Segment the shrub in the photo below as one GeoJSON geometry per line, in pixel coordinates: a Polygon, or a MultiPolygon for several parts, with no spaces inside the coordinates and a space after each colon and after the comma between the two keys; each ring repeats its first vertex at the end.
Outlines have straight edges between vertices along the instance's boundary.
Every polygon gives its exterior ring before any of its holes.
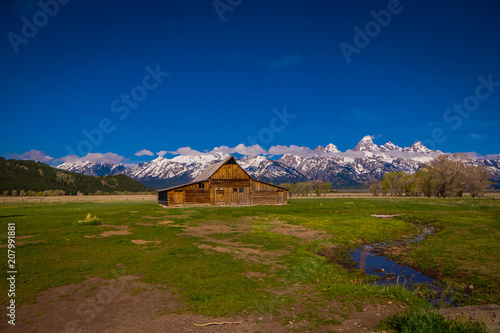
{"type": "Polygon", "coordinates": [[[89,212],[84,220],[80,220],[78,221],[78,225],[101,225],[102,223],[100,219],[96,216],[92,217],[90,212],[89,212]]]}
{"type": "Polygon", "coordinates": [[[403,314],[397,315],[390,317],[379,325],[379,327],[390,332],[421,333],[460,333],[464,332],[477,333],[486,333],[487,331],[484,325],[477,322],[463,322],[456,320],[447,320],[443,315],[434,313],[408,312],[403,314]]]}

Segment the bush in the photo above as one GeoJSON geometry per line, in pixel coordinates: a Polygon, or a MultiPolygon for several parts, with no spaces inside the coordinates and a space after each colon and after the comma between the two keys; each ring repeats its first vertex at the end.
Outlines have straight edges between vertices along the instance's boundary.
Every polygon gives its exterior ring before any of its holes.
{"type": "Polygon", "coordinates": [[[390,317],[380,324],[379,327],[390,332],[421,333],[460,333],[464,332],[477,333],[486,333],[487,331],[484,325],[477,322],[463,322],[455,320],[446,320],[443,315],[435,313],[408,312],[403,314],[390,317]]]}
{"type": "Polygon", "coordinates": [[[88,213],[88,214],[85,219],[86,220],[79,220],[77,224],[80,225],[102,225],[102,223],[100,219],[95,216],[93,217],[92,218],[91,213],[88,213]]]}

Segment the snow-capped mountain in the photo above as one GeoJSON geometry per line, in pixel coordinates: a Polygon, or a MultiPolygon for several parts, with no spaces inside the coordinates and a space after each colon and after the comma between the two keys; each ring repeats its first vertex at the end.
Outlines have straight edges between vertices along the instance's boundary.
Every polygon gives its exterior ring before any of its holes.
{"type": "Polygon", "coordinates": [[[79,161],[77,162],[66,162],[56,167],[57,168],[78,173],[86,175],[95,176],[101,176],[121,174],[126,171],[126,167],[122,164],[99,163],[95,163],[88,161],[79,161]]]}
{"type": "Polygon", "coordinates": [[[307,178],[296,170],[278,161],[271,160],[263,156],[244,156],[238,160],[239,165],[252,177],[261,181],[277,183],[277,184],[289,182],[294,183],[301,181],[307,181],[307,178]]]}
{"type": "Polygon", "coordinates": [[[313,150],[315,151],[313,152],[320,153],[336,153],[341,151],[339,150],[338,150],[337,146],[331,143],[326,146],[326,147],[319,146],[313,150]]]}
{"type": "MultiPolygon", "coordinates": [[[[284,154],[277,160],[270,159],[264,156],[243,156],[237,161],[247,173],[256,179],[268,182],[279,183],[304,181],[317,179],[330,182],[334,185],[353,185],[363,183],[373,177],[379,179],[386,173],[396,171],[415,172],[423,164],[444,153],[429,149],[419,141],[408,147],[401,148],[390,141],[378,147],[373,141],[371,136],[365,136],[354,149],[341,152],[334,144],[330,143],[324,147],[320,146],[313,150],[307,147],[301,147],[295,150],[294,154],[284,154]]],[[[64,163],[57,167],[66,170],[94,176],[123,173],[135,179],[152,188],[164,188],[190,182],[211,164],[229,157],[224,153],[204,153],[196,155],[180,155],[170,159],[160,156],[152,161],[133,166],[128,168],[122,164],[101,164],[84,161],[71,163],[64,163]]],[[[480,159],[471,159],[470,163],[484,165],[490,170],[493,180],[500,182],[500,162],[498,158],[490,160],[480,159]]]]}
{"type": "MultiPolygon", "coordinates": [[[[419,141],[408,147],[405,148],[401,151],[408,152],[425,154],[429,154],[434,152],[425,146],[419,141]]],[[[440,153],[442,152],[438,151],[436,151],[440,153]]]]}
{"type": "Polygon", "coordinates": [[[160,156],[152,161],[134,166],[125,171],[125,174],[135,179],[152,188],[164,188],[189,182],[204,171],[208,166],[216,161],[222,160],[230,155],[220,153],[214,154],[192,155],[181,155],[170,159],[160,156]]]}
{"type": "Polygon", "coordinates": [[[366,136],[361,139],[361,140],[353,150],[354,151],[359,151],[374,152],[378,152],[380,151],[379,147],[375,144],[373,143],[372,138],[371,136],[366,136]]]}
{"type": "Polygon", "coordinates": [[[379,148],[381,152],[399,151],[403,151],[403,148],[400,147],[396,145],[389,141],[385,144],[380,146],[379,148]]]}

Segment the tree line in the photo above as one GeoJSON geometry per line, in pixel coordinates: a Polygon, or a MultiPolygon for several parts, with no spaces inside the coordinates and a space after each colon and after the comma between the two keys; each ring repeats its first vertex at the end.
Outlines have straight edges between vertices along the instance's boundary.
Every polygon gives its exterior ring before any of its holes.
{"type": "Polygon", "coordinates": [[[326,182],[319,180],[311,180],[307,182],[298,182],[294,184],[292,183],[283,183],[278,185],[288,190],[289,197],[292,198],[292,195],[299,196],[309,196],[310,193],[314,193],[318,196],[320,196],[324,193],[327,193],[331,191],[331,186],[332,186],[331,182],[326,182]]]}
{"type": "Polygon", "coordinates": [[[484,166],[475,166],[467,163],[468,158],[467,154],[461,153],[455,153],[451,155],[440,155],[430,162],[422,165],[415,173],[411,174],[402,171],[398,172],[392,172],[384,175],[381,181],[372,178],[368,183],[370,192],[376,196],[381,195],[400,196],[455,197],[461,197],[466,191],[473,197],[483,196],[485,191],[491,184],[489,180],[490,175],[488,169],[484,166]]]}

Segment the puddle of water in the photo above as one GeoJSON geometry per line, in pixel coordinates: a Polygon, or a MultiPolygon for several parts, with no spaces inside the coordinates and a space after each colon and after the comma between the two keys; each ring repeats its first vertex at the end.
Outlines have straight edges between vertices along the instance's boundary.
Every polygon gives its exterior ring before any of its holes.
{"type": "Polygon", "coordinates": [[[435,280],[409,267],[397,264],[397,263],[383,256],[376,255],[372,252],[374,248],[373,246],[366,246],[362,249],[357,249],[354,251],[350,252],[352,258],[357,264],[357,268],[360,268],[360,262],[363,261],[364,270],[366,274],[378,276],[382,278],[374,283],[380,285],[397,284],[407,286],[413,283],[433,283],[435,280]]]}

